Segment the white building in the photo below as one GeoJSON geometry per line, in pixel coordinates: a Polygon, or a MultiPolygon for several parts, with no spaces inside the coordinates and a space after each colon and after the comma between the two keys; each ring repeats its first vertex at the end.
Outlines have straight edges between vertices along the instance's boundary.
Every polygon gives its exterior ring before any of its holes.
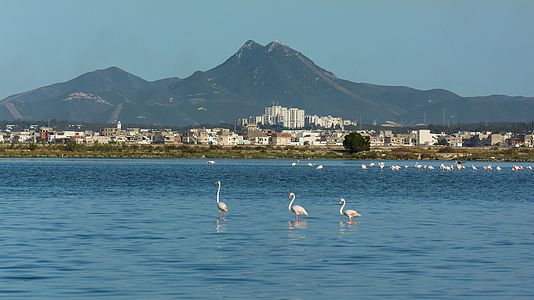
{"type": "Polygon", "coordinates": [[[344,124],[344,122],[342,118],[338,117],[334,117],[329,115],[327,116],[308,115],[304,117],[307,125],[319,127],[324,128],[333,128],[338,127],[343,128],[344,124]]]}
{"type": "Polygon", "coordinates": [[[417,131],[416,135],[417,145],[434,145],[437,141],[436,135],[432,134],[431,134],[430,130],[417,130],[417,131]]]}
{"type": "Polygon", "coordinates": [[[298,108],[289,108],[278,105],[274,105],[264,108],[264,114],[257,116],[251,116],[248,118],[238,118],[236,123],[242,127],[249,125],[278,125],[290,129],[299,129],[308,126],[324,128],[326,129],[337,128],[343,129],[346,125],[357,125],[357,121],[344,120],[340,117],[335,117],[330,115],[326,116],[309,115],[305,115],[305,110],[298,108]]]}
{"type": "Polygon", "coordinates": [[[303,109],[293,108],[289,108],[288,111],[288,116],[287,120],[284,120],[283,125],[286,128],[295,129],[299,128],[303,128],[305,124],[305,112],[303,109]]]}

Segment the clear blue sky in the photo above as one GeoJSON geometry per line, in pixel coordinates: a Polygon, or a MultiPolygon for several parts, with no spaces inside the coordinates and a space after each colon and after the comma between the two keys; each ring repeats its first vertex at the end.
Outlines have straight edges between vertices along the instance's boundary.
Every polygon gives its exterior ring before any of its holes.
{"type": "Polygon", "coordinates": [[[534,1],[493,0],[391,1],[276,1],[227,0],[223,1],[59,0],[0,0],[0,99],[15,93],[70,79],[82,73],[111,66],[117,66],[148,80],[177,76],[183,78],[198,70],[207,70],[221,63],[230,56],[249,38],[263,44],[275,39],[301,52],[339,77],[353,81],[392,85],[404,85],[422,89],[445,88],[466,96],[475,95],[501,94],[534,96],[534,1]]]}

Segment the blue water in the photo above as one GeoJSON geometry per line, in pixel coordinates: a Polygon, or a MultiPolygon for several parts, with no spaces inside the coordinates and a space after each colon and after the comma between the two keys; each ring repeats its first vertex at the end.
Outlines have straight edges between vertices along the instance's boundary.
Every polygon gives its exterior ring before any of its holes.
{"type": "MultiPolygon", "coordinates": [[[[361,170],[359,161],[319,161],[325,168],[318,170],[303,164],[291,168],[291,160],[217,160],[216,165],[208,165],[205,160],[126,160],[4,159],[0,161],[0,297],[12,299],[220,299],[339,299],[348,297],[363,299],[534,299],[534,171],[512,172],[508,163],[502,163],[502,172],[415,170],[413,162],[400,162],[411,167],[397,172],[377,169],[361,170]],[[354,226],[340,222],[338,197],[347,199],[347,208],[357,210],[363,215],[354,226]],[[288,209],[287,193],[291,191],[297,194],[296,202],[308,209],[309,217],[297,224],[288,209]],[[217,220],[215,180],[222,180],[221,198],[230,208],[225,220],[217,220]]],[[[437,167],[441,162],[427,162],[437,167]]]]}

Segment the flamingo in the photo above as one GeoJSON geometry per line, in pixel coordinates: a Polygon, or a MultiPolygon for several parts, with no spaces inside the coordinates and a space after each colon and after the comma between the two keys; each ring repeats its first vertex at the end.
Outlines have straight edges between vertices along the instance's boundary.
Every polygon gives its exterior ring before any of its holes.
{"type": "Polygon", "coordinates": [[[221,184],[220,181],[216,181],[216,183],[215,183],[218,187],[216,198],[217,208],[219,211],[219,217],[222,219],[224,219],[224,212],[226,212],[229,210],[227,206],[224,202],[220,201],[219,197],[221,184]]]}
{"type": "Polygon", "coordinates": [[[317,166],[316,170],[317,169],[323,169],[323,167],[324,166],[321,165],[317,166]]]}
{"type": "Polygon", "coordinates": [[[353,222],[352,219],[354,217],[359,217],[361,216],[357,211],[353,210],[345,210],[343,211],[344,206],[345,208],[346,203],[345,199],[341,198],[340,199],[339,205],[341,205],[339,212],[341,216],[345,215],[346,216],[349,218],[348,224],[355,224],[358,222],[353,222]]]}
{"type": "Polygon", "coordinates": [[[209,160],[207,163],[211,165],[215,164],[216,162],[212,160],[209,160]]]}
{"type": "Polygon", "coordinates": [[[364,164],[361,164],[361,168],[364,170],[368,169],[366,168],[368,167],[364,164]]]}
{"type": "Polygon", "coordinates": [[[288,208],[288,210],[294,212],[296,216],[296,221],[298,222],[300,221],[300,217],[298,217],[302,214],[308,216],[308,214],[307,212],[302,206],[298,205],[292,205],[296,197],[296,196],[293,192],[289,193],[288,198],[290,201],[288,208]]]}

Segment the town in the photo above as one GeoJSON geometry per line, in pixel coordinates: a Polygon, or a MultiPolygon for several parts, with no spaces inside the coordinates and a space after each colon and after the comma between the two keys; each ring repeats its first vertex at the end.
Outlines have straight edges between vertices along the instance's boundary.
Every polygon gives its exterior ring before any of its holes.
{"type": "Polygon", "coordinates": [[[0,143],[9,144],[64,144],[70,142],[89,145],[102,144],[142,145],[173,144],[232,146],[244,145],[267,146],[342,146],[344,138],[348,133],[356,131],[363,136],[369,136],[371,147],[398,146],[431,146],[438,145],[456,147],[486,147],[490,146],[505,147],[534,147],[534,131],[528,134],[509,132],[485,132],[459,131],[455,133],[438,133],[432,132],[428,129],[417,129],[401,133],[390,130],[380,130],[358,129],[355,121],[345,121],[340,118],[332,117],[304,116],[304,111],[291,113],[292,109],[288,109],[278,106],[266,107],[266,114],[255,118],[257,122],[249,122],[251,118],[238,120],[238,125],[234,131],[228,128],[192,128],[184,130],[137,128],[123,128],[119,120],[115,126],[96,130],[84,130],[80,124],[68,130],[56,130],[51,127],[35,125],[31,125],[24,129],[16,125],[8,124],[0,133],[0,143]],[[316,121],[314,128],[308,129],[301,129],[308,120],[316,121]],[[280,123],[281,129],[265,128],[261,125],[275,125],[280,123]],[[351,126],[350,130],[344,127],[351,126]]]}

